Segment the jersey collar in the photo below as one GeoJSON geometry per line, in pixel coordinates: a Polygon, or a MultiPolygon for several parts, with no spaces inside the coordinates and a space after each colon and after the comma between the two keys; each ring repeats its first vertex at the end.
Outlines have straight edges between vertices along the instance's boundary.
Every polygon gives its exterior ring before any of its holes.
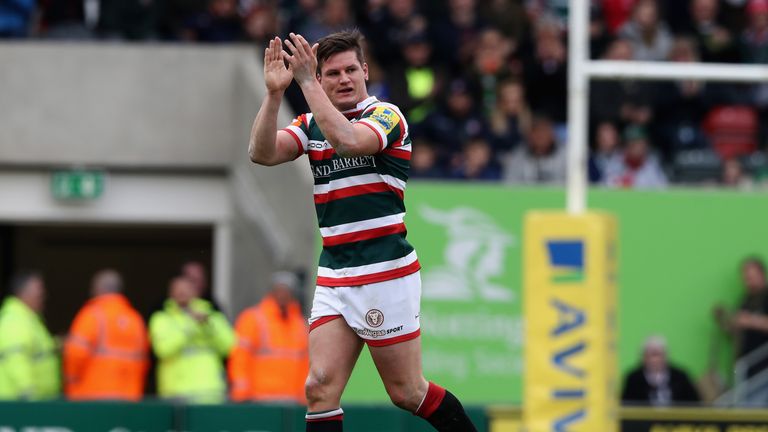
{"type": "Polygon", "coordinates": [[[345,117],[349,119],[357,117],[363,110],[378,100],[375,96],[369,96],[369,97],[358,103],[355,108],[341,112],[345,115],[345,117]]]}

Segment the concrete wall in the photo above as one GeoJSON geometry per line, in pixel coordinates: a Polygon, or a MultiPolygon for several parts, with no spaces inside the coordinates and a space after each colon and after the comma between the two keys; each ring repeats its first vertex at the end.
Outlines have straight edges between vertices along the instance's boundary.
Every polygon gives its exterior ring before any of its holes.
{"type": "Polygon", "coordinates": [[[158,167],[226,167],[231,159],[233,146],[239,137],[233,100],[234,91],[233,80],[242,61],[256,58],[255,50],[244,46],[217,46],[151,45],[2,43],[0,47],[0,96],[0,162],[16,164],[88,164],[105,166],[158,167]]]}

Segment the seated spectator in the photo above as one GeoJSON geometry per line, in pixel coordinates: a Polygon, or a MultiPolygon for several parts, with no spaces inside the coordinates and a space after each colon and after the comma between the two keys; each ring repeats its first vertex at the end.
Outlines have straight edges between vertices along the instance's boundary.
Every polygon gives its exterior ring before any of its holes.
{"type": "Polygon", "coordinates": [[[445,178],[446,174],[438,163],[437,151],[434,144],[425,139],[415,138],[412,145],[413,151],[409,173],[409,178],[435,179],[445,178]]]}
{"type": "Polygon", "coordinates": [[[621,154],[620,136],[616,124],[609,122],[603,122],[597,125],[595,133],[595,140],[593,148],[589,158],[588,165],[589,181],[592,183],[602,183],[604,180],[606,167],[609,161],[621,154]]]}
{"type": "Polygon", "coordinates": [[[619,33],[620,37],[628,40],[632,45],[635,60],[646,61],[659,61],[666,60],[672,45],[672,37],[665,23],[660,20],[658,6],[655,0],[639,0],[634,7],[631,20],[624,24],[619,33]]]}
{"type": "MultiPolygon", "coordinates": [[[[671,159],[680,151],[685,150],[706,148],[710,146],[708,139],[702,131],[700,126],[707,112],[714,101],[712,86],[702,81],[665,81],[658,84],[655,102],[655,119],[654,126],[663,145],[662,152],[667,158],[671,159]]],[[[688,38],[676,38],[670,54],[670,60],[674,62],[690,63],[699,61],[695,40],[688,38]]]]}
{"type": "MultiPolygon", "coordinates": [[[[739,308],[736,312],[730,314],[724,305],[717,305],[714,309],[714,314],[716,321],[726,332],[732,336],[736,355],[740,358],[745,356],[757,349],[768,344],[768,284],[766,278],[766,268],[763,260],[758,257],[748,257],[741,263],[741,274],[744,290],[743,299],[739,308]]],[[[768,367],[768,359],[751,366],[747,372],[747,377],[753,376],[768,367]]]]}
{"type": "Polygon", "coordinates": [[[747,8],[748,26],[741,35],[741,51],[743,60],[748,63],[763,64],[768,62],[768,0],[749,0],[747,8]]]}
{"type": "Polygon", "coordinates": [[[510,80],[500,83],[497,89],[495,109],[490,112],[490,127],[491,143],[496,153],[504,153],[512,151],[523,141],[522,132],[528,129],[531,119],[531,114],[526,102],[524,86],[521,82],[514,80],[510,80]]]}
{"type": "MultiPolygon", "coordinates": [[[[325,0],[322,4],[320,11],[319,19],[311,19],[305,22],[303,27],[299,28],[298,33],[305,37],[308,42],[312,43],[329,34],[354,27],[354,21],[350,11],[350,6],[348,0],[325,0]]],[[[295,29],[288,29],[294,32],[295,29]]]]}
{"type": "Polygon", "coordinates": [[[245,12],[244,21],[244,28],[247,38],[257,42],[263,46],[268,45],[269,40],[277,34],[281,34],[281,20],[276,19],[278,13],[274,5],[269,3],[258,3],[245,12]]]}
{"type": "Polygon", "coordinates": [[[232,351],[227,371],[232,382],[231,399],[238,402],[248,401],[269,402],[287,402],[306,405],[305,382],[309,371],[308,344],[309,329],[296,296],[299,290],[299,279],[291,272],[277,272],[272,277],[272,286],[270,292],[256,305],[245,310],[239,315],[235,327],[238,343],[232,351]]]}
{"type": "Polygon", "coordinates": [[[626,377],[622,394],[622,402],[630,404],[661,406],[668,406],[679,403],[696,403],[700,401],[699,395],[687,373],[682,369],[669,363],[666,342],[662,337],[649,337],[643,346],[642,364],[630,372],[626,377]]]}
{"type": "Polygon", "coordinates": [[[241,20],[237,12],[237,5],[236,0],[211,0],[209,5],[207,11],[193,15],[186,20],[182,34],[182,38],[189,41],[212,42],[218,43],[239,41],[244,39],[244,31],[241,20]]]}
{"type": "Polygon", "coordinates": [[[605,164],[604,184],[609,186],[627,188],[662,188],[667,186],[667,178],[661,167],[657,157],[651,151],[647,134],[644,128],[637,126],[630,126],[624,130],[624,152],[613,157],[605,164]]]}
{"type": "Polygon", "coordinates": [[[389,80],[392,91],[392,102],[400,108],[412,124],[417,124],[423,121],[433,108],[435,99],[438,95],[439,90],[444,86],[445,74],[440,67],[432,62],[432,55],[433,49],[430,41],[426,33],[421,32],[409,35],[405,40],[402,47],[402,56],[405,62],[401,65],[390,66],[389,80]]]}
{"type": "Polygon", "coordinates": [[[488,180],[492,181],[500,179],[501,175],[499,168],[495,160],[493,150],[486,140],[478,137],[474,137],[465,144],[462,153],[455,158],[454,167],[451,173],[451,178],[466,180],[488,180]]]}
{"type": "Polygon", "coordinates": [[[29,35],[32,16],[36,5],[36,0],[15,0],[13,1],[0,1],[0,39],[7,38],[23,38],[29,35]]]}
{"type": "Polygon", "coordinates": [[[525,9],[521,2],[516,0],[491,0],[480,3],[481,13],[484,20],[492,27],[504,32],[505,36],[510,38],[514,41],[521,41],[530,29],[530,22],[527,18],[525,9]]]}
{"type": "MultiPolygon", "coordinates": [[[[590,120],[596,124],[600,122],[607,121],[622,125],[630,123],[644,125],[652,119],[651,100],[654,86],[650,83],[628,80],[601,80],[593,82],[590,86],[590,120]]],[[[617,39],[608,46],[603,59],[608,60],[627,61],[632,59],[632,45],[626,39],[617,39]]]]}
{"type": "Polygon", "coordinates": [[[566,175],[566,161],[564,151],[556,142],[553,122],[544,116],[535,116],[528,131],[525,145],[519,147],[503,160],[503,178],[507,183],[540,184],[564,183],[566,175]]]}
{"type": "Polygon", "coordinates": [[[508,60],[514,49],[516,43],[505,36],[500,30],[489,28],[482,31],[478,38],[478,42],[472,64],[471,76],[480,92],[481,108],[485,113],[490,113],[494,108],[497,83],[503,80],[510,78],[513,74],[510,68],[508,60]]]}
{"type": "Polygon", "coordinates": [[[730,158],[723,161],[721,180],[721,185],[728,188],[743,190],[749,190],[753,188],[754,184],[750,176],[745,172],[741,161],[737,158],[730,158]]]}
{"type": "Polygon", "coordinates": [[[733,36],[728,29],[723,26],[718,19],[720,4],[719,0],[692,0],[690,4],[690,14],[691,20],[688,28],[684,28],[683,32],[695,38],[701,52],[701,61],[708,62],[739,62],[739,54],[733,36]]]}
{"type": "Polygon", "coordinates": [[[566,120],[567,70],[566,48],[556,28],[550,23],[543,22],[537,27],[535,44],[536,50],[533,58],[525,67],[525,74],[526,92],[529,105],[535,111],[547,116],[553,122],[558,130],[564,129],[566,120]]]}
{"type": "Polygon", "coordinates": [[[403,47],[407,40],[416,34],[422,35],[428,33],[427,20],[420,14],[416,0],[399,0],[386,2],[369,2],[367,17],[368,21],[364,28],[366,39],[370,41],[370,50],[365,51],[372,53],[382,64],[391,65],[397,65],[403,62],[403,47]]]}
{"type": "Polygon", "coordinates": [[[473,90],[467,80],[455,79],[448,86],[444,101],[421,124],[413,127],[413,133],[423,133],[424,137],[437,144],[438,155],[441,160],[450,160],[452,156],[460,152],[464,143],[471,137],[487,134],[487,127],[484,119],[478,112],[473,90]]]}
{"type": "Polygon", "coordinates": [[[437,59],[451,70],[460,70],[463,65],[470,64],[474,54],[478,37],[486,25],[479,13],[477,0],[448,0],[447,16],[432,21],[433,27],[431,31],[433,38],[433,46],[435,47],[437,59]]]}
{"type": "Polygon", "coordinates": [[[191,403],[222,403],[226,398],[226,385],[222,360],[227,357],[235,342],[235,335],[226,318],[221,312],[216,311],[208,301],[195,297],[195,285],[184,277],[177,277],[171,281],[167,298],[163,310],[153,313],[149,322],[149,330],[152,347],[158,359],[157,374],[158,397],[191,403]]]}

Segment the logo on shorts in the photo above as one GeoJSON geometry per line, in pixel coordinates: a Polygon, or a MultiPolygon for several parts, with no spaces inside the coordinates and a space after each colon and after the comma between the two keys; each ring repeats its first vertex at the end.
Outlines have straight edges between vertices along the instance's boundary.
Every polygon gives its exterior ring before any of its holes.
{"type": "Polygon", "coordinates": [[[366,314],[366,321],[368,325],[375,328],[379,327],[383,324],[384,320],[384,315],[380,310],[376,309],[370,309],[366,314]]]}

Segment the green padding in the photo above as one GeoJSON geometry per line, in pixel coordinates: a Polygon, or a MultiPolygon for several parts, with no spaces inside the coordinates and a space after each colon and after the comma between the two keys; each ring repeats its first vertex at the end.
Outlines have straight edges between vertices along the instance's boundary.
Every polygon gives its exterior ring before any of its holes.
{"type": "Polygon", "coordinates": [[[101,432],[117,430],[130,431],[167,431],[174,430],[174,406],[156,403],[125,404],[117,403],[68,403],[64,402],[34,403],[9,403],[0,403],[0,431],[47,430],[58,432],[101,432]]]}
{"type": "Polygon", "coordinates": [[[245,404],[241,405],[230,405],[190,406],[183,410],[181,429],[190,432],[287,432],[291,430],[283,425],[290,423],[288,414],[292,413],[293,409],[289,407],[245,404]]]}

